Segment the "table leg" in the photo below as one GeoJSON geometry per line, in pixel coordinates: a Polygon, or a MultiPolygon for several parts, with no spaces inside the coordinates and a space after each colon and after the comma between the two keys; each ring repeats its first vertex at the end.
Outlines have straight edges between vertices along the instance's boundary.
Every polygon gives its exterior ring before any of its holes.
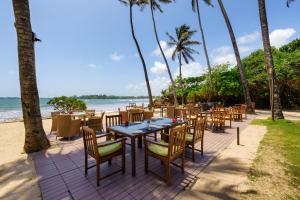
{"type": "Polygon", "coordinates": [[[138,136],[138,148],[142,148],[142,136],[138,136]]]}
{"type": "Polygon", "coordinates": [[[163,108],[161,108],[161,116],[163,119],[163,108]]]}
{"type": "Polygon", "coordinates": [[[131,152],[132,168],[132,176],[135,176],[136,174],[136,162],[135,158],[136,160],[135,145],[135,137],[131,137],[131,152]]]}

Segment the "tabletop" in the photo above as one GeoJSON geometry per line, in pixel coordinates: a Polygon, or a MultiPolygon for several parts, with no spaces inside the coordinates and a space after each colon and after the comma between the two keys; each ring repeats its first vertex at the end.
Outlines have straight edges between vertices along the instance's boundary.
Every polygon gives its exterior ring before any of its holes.
{"type": "Polygon", "coordinates": [[[185,124],[187,122],[183,120],[179,120],[173,124],[172,119],[168,118],[155,118],[157,119],[146,120],[142,122],[137,122],[131,123],[127,126],[123,125],[114,126],[112,127],[108,127],[107,129],[115,132],[122,133],[128,136],[136,136],[143,135],[157,131],[173,127],[179,125],[185,124]],[[147,121],[149,121],[149,127],[147,121]]]}

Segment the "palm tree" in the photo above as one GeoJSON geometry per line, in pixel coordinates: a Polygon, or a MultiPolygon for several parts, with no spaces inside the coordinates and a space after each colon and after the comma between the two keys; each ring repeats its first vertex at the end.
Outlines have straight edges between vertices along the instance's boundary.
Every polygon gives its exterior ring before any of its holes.
{"type": "Polygon", "coordinates": [[[170,40],[168,43],[168,45],[175,48],[172,54],[172,59],[175,60],[177,55],[179,63],[179,75],[180,83],[182,91],[182,106],[184,102],[183,90],[182,75],[182,57],[187,65],[188,64],[190,60],[194,62],[194,59],[192,55],[194,53],[198,53],[197,51],[191,48],[191,46],[200,44],[198,43],[200,42],[191,40],[192,35],[193,36],[196,31],[191,31],[189,26],[188,26],[184,24],[177,28],[175,28],[176,35],[176,39],[168,33],[167,34],[170,40]]]}
{"type": "MultiPolygon", "coordinates": [[[[207,64],[208,68],[208,74],[210,90],[209,91],[208,102],[210,102],[211,101],[213,88],[211,74],[211,67],[209,58],[208,53],[208,52],[205,39],[205,35],[203,29],[200,12],[199,4],[199,0],[192,0],[192,10],[195,12],[197,12],[199,26],[202,39],[202,42],[204,51],[207,64]]],[[[203,0],[207,5],[212,6],[211,0],[203,0]]]]}
{"type": "Polygon", "coordinates": [[[142,8],[148,3],[148,0],[118,0],[122,3],[127,6],[129,6],[130,16],[131,33],[138,52],[138,54],[142,63],[145,79],[146,84],[148,93],[150,107],[151,106],[153,105],[153,101],[151,89],[149,81],[147,69],[145,61],[139,44],[135,35],[135,33],[133,21],[133,6],[135,6],[135,5],[142,8]]]}
{"type": "Polygon", "coordinates": [[[267,17],[266,13],[265,0],[258,0],[259,10],[260,20],[262,35],[263,44],[265,55],[266,65],[266,69],[268,74],[270,91],[270,102],[272,114],[272,120],[277,119],[283,119],[284,117],[282,111],[278,85],[277,86],[276,76],[274,68],[272,53],[272,51],[270,43],[268,25],[267,17]]]}
{"type": "Polygon", "coordinates": [[[245,76],[245,70],[242,64],[240,55],[236,40],[231,24],[225,8],[223,4],[222,0],[218,0],[218,3],[220,7],[222,13],[227,27],[228,29],[231,40],[235,55],[238,69],[239,69],[242,86],[245,100],[245,104],[246,103],[248,108],[248,112],[254,112],[254,111],[251,104],[251,99],[249,91],[248,84],[247,80],[245,76]]]}
{"type": "Polygon", "coordinates": [[[35,59],[34,42],[39,40],[35,36],[35,35],[32,31],[30,19],[30,13],[29,4],[28,0],[13,0],[13,6],[15,18],[15,25],[17,34],[18,48],[19,72],[20,84],[21,96],[21,100],[23,115],[25,130],[25,139],[24,150],[28,153],[37,151],[48,148],[50,145],[44,130],[43,128],[40,110],[39,97],[36,78],[35,59]]]}
{"type": "Polygon", "coordinates": [[[153,25],[156,41],[160,50],[161,53],[164,61],[167,68],[168,73],[171,81],[173,92],[174,100],[174,104],[177,105],[178,105],[178,103],[177,99],[175,83],[171,73],[170,67],[167,59],[161,46],[157,31],[155,18],[154,13],[155,10],[159,10],[162,14],[163,11],[159,3],[159,2],[164,3],[170,3],[173,1],[171,0],[150,0],[150,7],[152,19],[153,25]]]}
{"type": "Polygon", "coordinates": [[[291,3],[296,0],[287,0],[286,3],[288,8],[290,6],[290,2],[291,3]]]}

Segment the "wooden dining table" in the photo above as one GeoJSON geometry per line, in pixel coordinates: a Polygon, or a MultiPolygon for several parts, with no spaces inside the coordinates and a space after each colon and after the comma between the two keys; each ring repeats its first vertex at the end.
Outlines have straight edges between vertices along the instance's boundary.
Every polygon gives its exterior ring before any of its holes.
{"type": "Polygon", "coordinates": [[[168,118],[154,118],[150,120],[146,120],[142,122],[137,122],[129,123],[129,125],[128,126],[122,125],[107,127],[107,131],[109,132],[113,132],[126,137],[130,138],[131,152],[132,172],[132,176],[136,176],[136,140],[138,137],[138,147],[142,149],[142,137],[149,134],[154,133],[158,131],[163,131],[168,132],[169,129],[176,126],[186,124],[186,121],[182,120],[179,120],[175,122],[172,122],[172,119],[168,118]]]}

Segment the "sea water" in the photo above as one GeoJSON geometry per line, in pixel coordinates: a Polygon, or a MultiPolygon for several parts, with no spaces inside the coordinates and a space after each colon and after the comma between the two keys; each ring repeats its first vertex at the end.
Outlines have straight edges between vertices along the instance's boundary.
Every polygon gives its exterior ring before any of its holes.
{"type": "MultiPolygon", "coordinates": [[[[85,99],[82,101],[86,101],[87,109],[95,109],[97,113],[98,112],[111,112],[116,111],[119,109],[117,108],[124,109],[130,103],[135,103],[138,105],[142,105],[143,102],[146,107],[148,104],[148,99],[85,99]]],[[[22,118],[21,98],[0,98],[0,122],[13,121],[21,120],[22,118]]],[[[47,98],[41,98],[40,101],[40,105],[42,117],[50,117],[52,111],[54,111],[52,107],[47,104],[47,102],[51,99],[47,98]]]]}

